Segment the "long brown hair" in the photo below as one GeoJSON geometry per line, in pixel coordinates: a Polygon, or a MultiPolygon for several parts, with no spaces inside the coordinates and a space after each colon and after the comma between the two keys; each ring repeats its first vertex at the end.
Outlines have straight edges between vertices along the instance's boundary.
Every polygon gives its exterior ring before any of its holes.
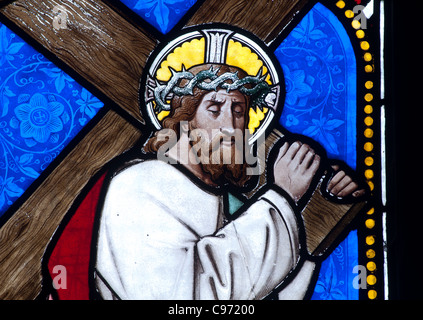
{"type": "MultiPolygon", "coordinates": [[[[179,123],[182,121],[191,121],[194,117],[197,109],[202,99],[209,91],[204,90],[194,87],[192,95],[178,96],[175,94],[171,101],[171,110],[169,116],[164,119],[162,123],[163,130],[166,129],[170,129],[177,134],[178,140],[180,136],[180,128],[179,123]]],[[[194,74],[196,74],[201,71],[210,69],[210,67],[219,68],[217,75],[221,75],[227,72],[238,72],[238,77],[243,78],[247,76],[247,73],[241,69],[232,66],[217,64],[203,64],[192,67],[187,70],[194,74]]],[[[144,145],[143,150],[148,153],[156,153],[163,144],[168,140],[158,139],[160,131],[157,131],[144,145]]],[[[184,78],[178,86],[185,86],[187,82],[184,78]]],[[[248,106],[249,103],[249,97],[246,96],[248,106]]],[[[246,120],[246,126],[248,123],[247,118],[246,120]]],[[[248,118],[248,111],[247,116],[248,118]]]]}

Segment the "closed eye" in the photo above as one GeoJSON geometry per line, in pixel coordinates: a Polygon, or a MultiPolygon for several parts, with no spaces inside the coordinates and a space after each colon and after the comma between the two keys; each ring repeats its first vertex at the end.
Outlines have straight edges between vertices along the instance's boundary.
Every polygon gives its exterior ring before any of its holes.
{"type": "Polygon", "coordinates": [[[211,106],[206,110],[211,113],[215,116],[219,115],[220,111],[220,109],[217,105],[213,105],[211,106]]]}
{"type": "Polygon", "coordinates": [[[245,114],[245,109],[242,104],[237,104],[233,109],[233,111],[234,115],[238,118],[243,117],[245,114]]]}

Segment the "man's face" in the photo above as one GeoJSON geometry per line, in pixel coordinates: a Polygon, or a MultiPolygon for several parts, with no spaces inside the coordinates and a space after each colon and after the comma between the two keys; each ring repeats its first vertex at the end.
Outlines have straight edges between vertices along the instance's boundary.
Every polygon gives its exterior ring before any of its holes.
{"type": "Polygon", "coordinates": [[[216,129],[233,136],[235,129],[244,130],[245,128],[246,114],[247,105],[245,96],[237,90],[228,92],[224,89],[218,89],[220,90],[210,92],[204,96],[197,109],[194,119],[192,120],[196,127],[208,130],[211,134],[211,130],[216,129]]]}
{"type": "Polygon", "coordinates": [[[245,96],[238,91],[233,91],[227,92],[224,88],[217,91],[213,91],[204,95],[197,108],[196,113],[193,119],[190,123],[190,136],[192,140],[192,146],[200,161],[205,171],[216,173],[216,178],[228,170],[232,171],[234,176],[238,176],[243,170],[245,163],[243,158],[244,140],[244,131],[246,127],[247,115],[247,101],[245,96]]]}
{"type": "Polygon", "coordinates": [[[198,107],[194,118],[191,122],[191,127],[199,129],[203,132],[202,139],[202,143],[208,143],[212,150],[232,148],[237,141],[236,147],[242,151],[246,118],[247,104],[245,96],[238,91],[233,91],[227,92],[224,88],[217,91],[213,91],[206,94],[202,99],[198,107]]]}

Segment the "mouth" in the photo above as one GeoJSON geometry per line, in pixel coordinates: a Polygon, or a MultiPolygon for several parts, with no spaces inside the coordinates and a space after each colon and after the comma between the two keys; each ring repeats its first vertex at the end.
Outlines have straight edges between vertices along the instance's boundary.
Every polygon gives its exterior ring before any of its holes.
{"type": "Polygon", "coordinates": [[[211,146],[210,150],[212,151],[216,151],[220,148],[225,148],[223,149],[236,147],[238,149],[242,149],[242,145],[244,145],[239,141],[243,141],[238,137],[232,136],[219,135],[221,136],[216,137],[212,140],[210,144],[211,146]]]}
{"type": "Polygon", "coordinates": [[[222,148],[226,149],[227,148],[232,148],[233,145],[235,145],[235,140],[233,139],[224,139],[223,137],[219,137],[221,138],[217,139],[211,143],[211,151],[215,152],[216,151],[222,148]]]}

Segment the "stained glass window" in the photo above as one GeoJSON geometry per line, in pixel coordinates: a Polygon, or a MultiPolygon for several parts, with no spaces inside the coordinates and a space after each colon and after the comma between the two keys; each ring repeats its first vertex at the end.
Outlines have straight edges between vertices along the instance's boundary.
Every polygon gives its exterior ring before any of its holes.
{"type": "MultiPolygon", "coordinates": [[[[384,1],[325,1],[244,1],[229,0],[224,3],[214,0],[80,1],[59,3],[15,0],[2,6],[0,20],[0,140],[3,152],[0,158],[0,231],[12,246],[2,253],[6,258],[10,250],[20,247],[19,251],[0,268],[0,278],[15,265],[26,266],[14,269],[15,275],[0,290],[0,297],[6,299],[33,299],[37,297],[65,297],[60,295],[43,296],[45,289],[56,288],[51,269],[56,260],[55,246],[63,233],[66,239],[84,238],[88,244],[81,245],[75,254],[67,243],[60,247],[71,270],[80,273],[93,286],[85,272],[91,272],[89,243],[93,230],[85,233],[83,223],[93,223],[98,201],[105,196],[100,190],[104,178],[119,166],[120,159],[127,160],[139,151],[145,142],[170,114],[166,109],[177,92],[169,84],[175,75],[189,80],[193,78],[205,88],[222,77],[218,69],[208,69],[211,79],[201,83],[191,68],[208,62],[230,64],[248,73],[245,81],[267,88],[263,96],[254,100],[258,107],[249,110],[249,121],[257,123],[251,133],[272,121],[279,133],[310,139],[323,148],[326,157],[352,169],[369,193],[365,205],[353,220],[339,219],[343,229],[323,256],[310,260],[318,266],[303,297],[315,300],[369,300],[390,298],[387,263],[385,125],[384,84],[384,1]],[[230,49],[234,58],[228,63],[223,57],[230,49]],[[275,102],[284,101],[279,111],[271,110],[275,102]],[[150,71],[169,70],[167,78],[150,71]],[[149,124],[149,114],[158,118],[149,124]],[[206,31],[212,22],[215,29],[206,31]],[[168,58],[161,60],[159,52],[168,58]],[[85,217],[77,221],[71,217],[85,217]]],[[[237,220],[239,210],[244,210],[255,198],[248,193],[227,192],[222,198],[227,205],[228,220],[237,220]]],[[[233,87],[241,80],[238,72],[227,71],[231,74],[233,87]]],[[[112,288],[97,269],[101,281],[112,288]]],[[[72,287],[86,289],[82,283],[72,287]]],[[[233,88],[226,83],[227,93],[233,88]]],[[[266,186],[268,180],[258,180],[266,186]]],[[[341,206],[345,202],[332,200],[341,206]]],[[[83,297],[90,298],[92,290],[83,297]]],[[[308,255],[301,251],[301,259],[308,255]]]]}
{"type": "Polygon", "coordinates": [[[67,74],[38,52],[4,25],[0,26],[2,53],[0,65],[1,75],[2,108],[1,119],[1,138],[2,152],[0,184],[2,189],[0,195],[0,216],[4,213],[60,154],[78,133],[98,112],[104,104],[67,74]]]}

